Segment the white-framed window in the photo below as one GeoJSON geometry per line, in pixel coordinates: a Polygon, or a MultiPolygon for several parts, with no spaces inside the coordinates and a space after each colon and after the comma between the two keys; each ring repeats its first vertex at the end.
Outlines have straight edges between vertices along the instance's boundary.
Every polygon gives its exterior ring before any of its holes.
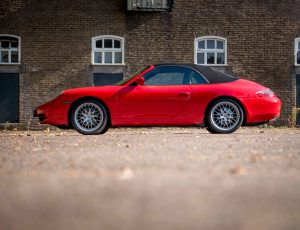
{"type": "Polygon", "coordinates": [[[0,34],[0,64],[20,64],[21,60],[20,53],[20,45],[21,47],[20,41],[20,37],[14,35],[0,34]]]}
{"type": "Polygon", "coordinates": [[[296,38],[295,41],[295,65],[300,66],[300,37],[298,38],[296,38]]]}
{"type": "Polygon", "coordinates": [[[124,63],[124,38],[118,36],[106,35],[105,36],[101,36],[93,37],[92,40],[92,64],[99,65],[123,65],[124,63]]]}
{"type": "Polygon", "coordinates": [[[200,37],[196,38],[194,44],[195,52],[194,56],[195,64],[201,65],[216,66],[222,66],[227,65],[227,39],[222,37],[210,36],[203,36],[205,37],[200,37]]]}

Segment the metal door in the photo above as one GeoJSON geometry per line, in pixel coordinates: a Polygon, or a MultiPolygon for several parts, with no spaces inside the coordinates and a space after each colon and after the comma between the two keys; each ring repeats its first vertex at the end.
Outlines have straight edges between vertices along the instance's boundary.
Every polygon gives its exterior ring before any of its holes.
{"type": "Polygon", "coordinates": [[[0,123],[4,123],[8,122],[11,123],[15,123],[19,122],[19,74],[17,73],[0,73],[0,123]]]}
{"type": "Polygon", "coordinates": [[[118,92],[118,97],[119,109],[121,117],[129,119],[133,118],[152,119],[166,119],[173,118],[180,115],[181,113],[188,104],[191,98],[192,93],[191,89],[189,85],[181,85],[171,86],[165,85],[167,86],[129,86],[125,87],[118,92]]]}
{"type": "Polygon", "coordinates": [[[114,85],[118,82],[122,80],[123,80],[123,73],[94,73],[94,78],[93,80],[94,86],[114,85]]]}

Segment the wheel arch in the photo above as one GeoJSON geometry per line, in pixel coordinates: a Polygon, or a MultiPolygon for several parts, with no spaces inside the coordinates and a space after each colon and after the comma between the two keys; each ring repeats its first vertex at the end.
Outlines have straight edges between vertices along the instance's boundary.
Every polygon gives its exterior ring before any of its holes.
{"type": "Polygon", "coordinates": [[[109,108],[102,100],[96,97],[90,96],[85,96],[87,97],[83,97],[79,98],[73,102],[72,103],[69,109],[68,114],[68,126],[69,128],[73,128],[71,120],[72,111],[74,110],[75,106],[79,104],[79,103],[84,101],[93,100],[98,102],[101,103],[106,110],[108,115],[108,125],[110,128],[111,124],[111,116],[109,108]]]}
{"type": "Polygon", "coordinates": [[[243,121],[242,125],[246,125],[247,123],[247,111],[244,105],[240,100],[235,97],[231,96],[218,96],[210,101],[206,107],[204,117],[204,125],[207,126],[208,126],[208,120],[207,122],[208,113],[213,103],[219,100],[224,99],[229,99],[234,101],[239,104],[242,109],[243,113],[243,121]]]}

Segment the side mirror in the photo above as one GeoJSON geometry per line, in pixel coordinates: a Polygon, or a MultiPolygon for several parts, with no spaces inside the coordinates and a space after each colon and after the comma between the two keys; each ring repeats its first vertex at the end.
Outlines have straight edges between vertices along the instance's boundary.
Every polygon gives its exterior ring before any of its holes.
{"type": "Polygon", "coordinates": [[[144,79],[143,77],[137,79],[133,82],[137,85],[144,85],[145,80],[144,79]]]}

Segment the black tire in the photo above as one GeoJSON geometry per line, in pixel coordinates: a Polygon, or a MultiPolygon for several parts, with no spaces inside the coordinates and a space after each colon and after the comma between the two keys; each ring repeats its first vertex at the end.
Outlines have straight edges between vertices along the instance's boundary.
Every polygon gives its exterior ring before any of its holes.
{"type": "Polygon", "coordinates": [[[209,127],[206,127],[206,128],[210,133],[214,134],[218,134],[219,133],[209,127]]]}
{"type": "Polygon", "coordinates": [[[103,105],[99,102],[95,100],[86,100],[80,102],[74,106],[71,115],[71,123],[75,130],[82,134],[87,135],[96,135],[105,133],[108,129],[108,113],[103,105]]]}
{"type": "Polygon", "coordinates": [[[211,133],[217,134],[221,134],[232,133],[239,129],[243,122],[244,116],[244,114],[240,104],[233,100],[229,99],[222,99],[215,101],[210,107],[208,111],[206,119],[207,119],[207,126],[208,124],[207,130],[211,133]]]}

